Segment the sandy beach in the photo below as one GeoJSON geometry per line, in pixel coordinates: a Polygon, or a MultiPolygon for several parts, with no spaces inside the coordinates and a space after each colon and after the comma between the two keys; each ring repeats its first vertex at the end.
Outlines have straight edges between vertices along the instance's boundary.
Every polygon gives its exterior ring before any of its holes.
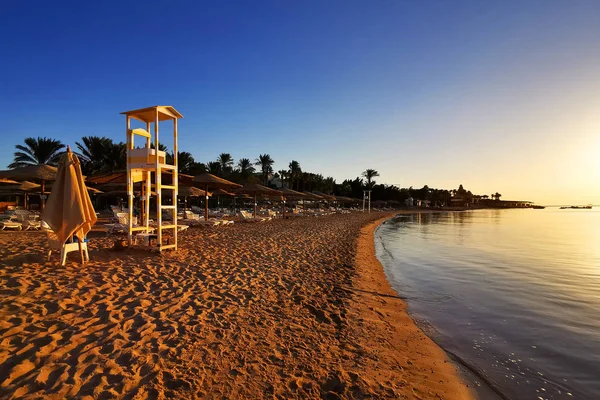
{"type": "Polygon", "coordinates": [[[71,253],[65,267],[59,266],[57,255],[45,263],[45,235],[37,232],[0,232],[0,397],[5,398],[313,398],[381,398],[468,399],[472,396],[443,351],[420,331],[406,313],[406,305],[392,290],[374,253],[373,232],[377,224],[393,213],[356,214],[313,218],[301,218],[256,224],[244,223],[210,229],[192,228],[180,235],[180,251],[161,255],[141,250],[111,251],[115,236],[90,235],[90,262],[81,267],[77,254],[71,253]]]}

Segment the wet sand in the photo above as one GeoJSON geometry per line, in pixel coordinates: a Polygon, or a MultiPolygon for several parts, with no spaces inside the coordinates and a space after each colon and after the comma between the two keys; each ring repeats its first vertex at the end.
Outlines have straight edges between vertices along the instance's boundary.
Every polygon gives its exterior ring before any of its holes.
{"type": "Polygon", "coordinates": [[[358,214],[311,218],[301,218],[256,224],[247,223],[209,229],[191,228],[180,235],[180,251],[161,255],[133,249],[118,252],[110,249],[116,236],[90,235],[90,263],[80,266],[77,252],[70,254],[65,268],[58,265],[58,254],[45,263],[45,235],[33,232],[0,232],[0,398],[33,398],[218,398],[428,398],[465,399],[471,396],[444,353],[416,327],[405,311],[405,304],[392,291],[375,256],[372,233],[377,221],[392,214],[358,214]]]}

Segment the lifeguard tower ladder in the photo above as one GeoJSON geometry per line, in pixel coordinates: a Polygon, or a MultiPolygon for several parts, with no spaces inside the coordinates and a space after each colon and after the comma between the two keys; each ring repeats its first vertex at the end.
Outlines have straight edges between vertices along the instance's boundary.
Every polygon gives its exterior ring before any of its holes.
{"type": "Polygon", "coordinates": [[[146,108],[123,112],[126,117],[127,151],[127,184],[129,216],[128,221],[128,239],[131,246],[134,232],[141,232],[137,235],[144,237],[146,243],[151,243],[152,230],[156,229],[156,239],[157,247],[160,252],[167,249],[177,249],[177,232],[178,156],[177,140],[178,136],[177,123],[179,118],[184,117],[171,106],[154,106],[146,108]],[[166,152],[159,150],[159,122],[173,120],[173,165],[166,163],[166,152]],[[142,181],[142,207],[139,224],[134,226],[133,217],[134,183],[142,181]],[[153,173],[155,182],[157,225],[152,228],[149,223],[151,186],[153,173]],[[162,203],[162,190],[172,190],[172,204],[166,205],[162,203]],[[131,118],[146,123],[146,129],[141,128],[131,129],[131,118]],[[145,145],[140,148],[135,148],[134,139],[137,135],[145,138],[145,145]],[[171,185],[162,185],[162,173],[168,173],[172,175],[171,185]],[[165,230],[172,231],[172,241],[168,243],[163,243],[163,234],[165,230]],[[163,221],[162,214],[164,210],[172,211],[172,221],[163,221]],[[151,127],[152,123],[154,131],[154,140],[152,143],[151,127]]]}

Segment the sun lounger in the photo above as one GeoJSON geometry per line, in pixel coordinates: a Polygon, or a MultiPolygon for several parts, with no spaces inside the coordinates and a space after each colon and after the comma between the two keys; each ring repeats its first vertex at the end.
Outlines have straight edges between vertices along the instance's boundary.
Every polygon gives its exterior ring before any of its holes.
{"type": "Polygon", "coordinates": [[[209,226],[207,227],[226,225],[233,224],[235,221],[231,221],[222,219],[216,219],[212,218],[206,221],[203,216],[188,210],[186,210],[184,214],[185,214],[185,219],[180,219],[191,226],[209,226]]]}
{"type": "MultiPolygon", "coordinates": [[[[123,232],[123,233],[127,233],[129,228],[129,219],[128,214],[124,213],[117,213],[115,217],[116,217],[118,221],[117,223],[103,224],[107,229],[107,235],[123,232]]],[[[138,227],[141,226],[136,223],[138,222],[134,220],[133,227],[138,227]]],[[[155,228],[149,226],[149,232],[154,232],[155,228]]]]}
{"type": "Polygon", "coordinates": [[[0,230],[11,229],[15,229],[21,231],[23,228],[22,223],[11,219],[3,219],[5,220],[0,220],[0,224],[1,224],[0,230]]]}
{"type": "Polygon", "coordinates": [[[34,229],[35,230],[39,230],[41,226],[41,221],[39,221],[39,215],[30,212],[26,210],[14,210],[14,215],[17,217],[17,221],[21,223],[24,230],[34,229]]]}
{"type": "Polygon", "coordinates": [[[265,222],[271,220],[271,218],[269,217],[253,217],[249,212],[242,210],[241,209],[240,214],[242,218],[242,221],[251,222],[265,222]]]}

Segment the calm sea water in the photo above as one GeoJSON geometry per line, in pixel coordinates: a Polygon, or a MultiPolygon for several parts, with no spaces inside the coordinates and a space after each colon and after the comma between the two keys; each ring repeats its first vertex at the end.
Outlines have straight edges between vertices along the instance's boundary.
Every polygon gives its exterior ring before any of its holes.
{"type": "Polygon", "coordinates": [[[463,212],[398,216],[382,225],[376,232],[377,253],[392,287],[407,301],[411,315],[440,345],[475,372],[480,398],[491,398],[489,386],[495,390],[499,398],[514,399],[600,399],[600,209],[584,210],[560,210],[555,207],[542,210],[482,210],[463,212]]]}

